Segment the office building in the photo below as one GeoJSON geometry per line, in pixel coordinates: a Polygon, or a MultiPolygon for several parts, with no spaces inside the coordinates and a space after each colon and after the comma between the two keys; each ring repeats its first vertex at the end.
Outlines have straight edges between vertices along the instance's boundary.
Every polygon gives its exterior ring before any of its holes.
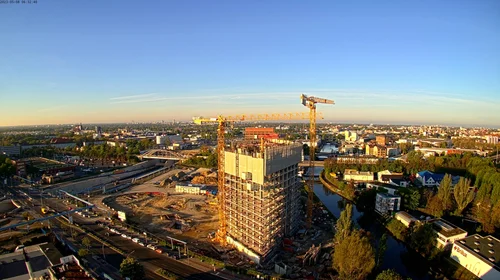
{"type": "Polygon", "coordinates": [[[500,279],[500,242],[497,238],[490,236],[482,236],[478,234],[475,234],[458,241],[454,243],[452,249],[450,257],[475,275],[484,280],[495,280],[500,279]]]}
{"type": "Polygon", "coordinates": [[[401,201],[401,197],[397,195],[393,195],[388,193],[377,193],[375,203],[375,210],[381,214],[384,215],[388,214],[389,215],[400,210],[401,201]]]}

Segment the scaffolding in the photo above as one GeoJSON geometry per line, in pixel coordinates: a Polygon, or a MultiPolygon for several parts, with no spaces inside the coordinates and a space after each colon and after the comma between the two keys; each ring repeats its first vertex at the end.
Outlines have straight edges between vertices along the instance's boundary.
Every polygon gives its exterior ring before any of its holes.
{"type": "Polygon", "coordinates": [[[225,201],[224,210],[227,223],[227,233],[231,239],[241,243],[247,249],[260,256],[260,260],[267,259],[284,237],[292,235],[298,230],[300,221],[300,206],[299,199],[301,186],[297,176],[298,172],[298,164],[301,159],[302,145],[285,142],[272,142],[264,146],[254,143],[240,143],[225,151],[225,174],[224,183],[225,201]]]}

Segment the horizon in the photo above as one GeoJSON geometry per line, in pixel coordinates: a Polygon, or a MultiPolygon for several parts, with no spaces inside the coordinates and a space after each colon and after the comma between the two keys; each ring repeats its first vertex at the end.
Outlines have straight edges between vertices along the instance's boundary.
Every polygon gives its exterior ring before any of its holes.
{"type": "MultiPolygon", "coordinates": [[[[410,126],[429,126],[434,127],[457,128],[465,128],[469,129],[478,128],[484,128],[494,130],[500,130],[500,125],[495,126],[468,125],[437,123],[380,123],[358,122],[340,122],[318,119],[316,124],[331,125],[346,125],[353,126],[351,125],[370,126],[370,125],[377,126],[401,126],[405,127],[410,126]]],[[[104,125],[125,125],[148,124],[158,124],[162,123],[166,125],[172,125],[173,121],[157,120],[156,121],[140,122],[94,122],[86,123],[82,122],[64,123],[31,124],[23,125],[0,126],[0,128],[36,127],[51,126],[69,126],[82,125],[83,127],[87,126],[104,125]]],[[[269,121],[247,121],[239,122],[237,123],[250,124],[302,124],[309,122],[306,120],[284,120],[280,121],[274,120],[269,121]]],[[[190,120],[175,120],[176,124],[195,124],[190,120]]]]}
{"type": "Polygon", "coordinates": [[[53,0],[30,5],[4,5],[0,11],[0,24],[10,27],[5,30],[5,55],[0,58],[0,95],[5,115],[0,121],[0,127],[30,126],[66,123],[147,123],[165,120],[190,120],[195,116],[208,116],[309,111],[300,102],[300,93],[335,100],[335,105],[317,104],[325,119],[318,122],[408,125],[424,125],[440,123],[450,126],[499,128],[500,122],[498,110],[500,104],[500,37],[496,35],[500,20],[500,1],[424,1],[412,2],[356,3],[284,1],[260,2],[195,1],[188,3],[177,1],[151,1],[142,5],[127,0],[98,2],[53,0]]]}

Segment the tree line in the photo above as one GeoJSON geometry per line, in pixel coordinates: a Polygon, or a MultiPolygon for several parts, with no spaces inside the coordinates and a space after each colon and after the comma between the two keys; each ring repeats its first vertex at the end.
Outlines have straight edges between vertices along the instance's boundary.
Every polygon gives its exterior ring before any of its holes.
{"type": "MultiPolygon", "coordinates": [[[[433,172],[446,174],[438,188],[401,188],[397,190],[402,198],[403,209],[414,210],[422,206],[431,214],[437,217],[452,215],[459,216],[467,213],[481,223],[481,229],[487,233],[493,233],[496,229],[500,229],[500,173],[491,160],[468,153],[457,155],[433,156],[426,158],[419,152],[412,151],[408,153],[406,162],[399,161],[393,162],[382,160],[377,164],[339,164],[332,160],[325,161],[325,174],[328,179],[333,181],[331,172],[343,172],[347,168],[352,168],[357,170],[378,172],[386,169],[396,172],[402,172],[408,177],[422,170],[428,170],[433,172]],[[455,186],[452,185],[452,178],[450,174],[463,176],[455,186]],[[472,209],[471,213],[467,209],[472,209]]],[[[355,199],[362,202],[358,207],[367,207],[364,205],[374,198],[377,192],[365,192],[355,199]]],[[[349,184],[339,183],[340,188],[348,189],[349,184]]]]}

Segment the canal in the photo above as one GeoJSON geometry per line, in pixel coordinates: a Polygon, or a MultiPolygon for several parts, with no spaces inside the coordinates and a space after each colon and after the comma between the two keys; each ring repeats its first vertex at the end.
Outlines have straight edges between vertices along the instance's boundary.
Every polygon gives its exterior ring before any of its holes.
{"type": "MultiPolygon", "coordinates": [[[[379,240],[383,233],[387,232],[388,236],[387,241],[387,247],[381,267],[382,270],[388,269],[392,269],[404,276],[414,279],[424,280],[431,279],[428,274],[429,268],[428,262],[422,257],[416,253],[407,249],[405,244],[393,238],[381,223],[375,217],[376,213],[365,213],[358,211],[356,207],[353,207],[353,213],[352,217],[353,221],[357,226],[369,231],[375,240],[379,240]]],[[[341,212],[344,208],[347,201],[318,182],[314,187],[314,191],[317,196],[335,217],[339,217],[341,212]]],[[[316,167],[314,173],[321,172],[322,167],[316,167]]]]}

